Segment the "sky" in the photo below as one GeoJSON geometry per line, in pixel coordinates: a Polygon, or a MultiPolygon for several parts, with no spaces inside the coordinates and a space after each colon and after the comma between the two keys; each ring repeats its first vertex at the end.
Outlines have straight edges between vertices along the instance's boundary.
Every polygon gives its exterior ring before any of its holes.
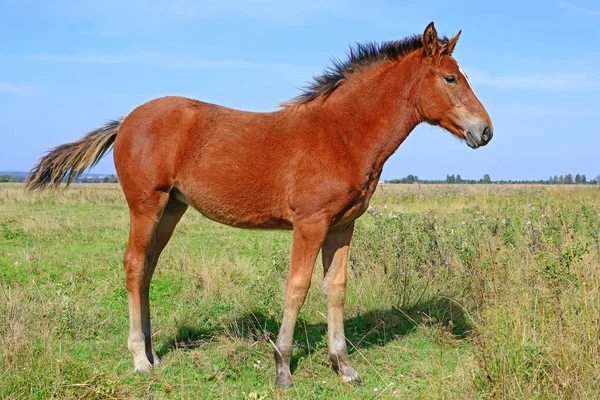
{"type": "MultiPolygon", "coordinates": [[[[430,21],[434,21],[439,34],[451,36],[462,28],[462,35],[454,53],[494,123],[494,138],[486,147],[473,150],[441,128],[421,124],[386,163],[382,179],[394,179],[413,173],[423,179],[444,179],[447,174],[460,174],[463,178],[478,179],[487,173],[494,179],[546,179],[551,175],[583,173],[592,178],[600,174],[600,67],[600,2],[596,0],[461,1],[339,0],[221,0],[217,1],[181,0],[0,0],[0,171],[28,171],[46,151],[57,145],[77,140],[86,133],[156,97],[175,94],[249,111],[273,111],[278,104],[297,95],[302,86],[329,64],[332,57],[344,58],[349,45],[358,42],[391,40],[422,32],[430,21]]],[[[91,172],[115,173],[111,152],[91,172]]]]}

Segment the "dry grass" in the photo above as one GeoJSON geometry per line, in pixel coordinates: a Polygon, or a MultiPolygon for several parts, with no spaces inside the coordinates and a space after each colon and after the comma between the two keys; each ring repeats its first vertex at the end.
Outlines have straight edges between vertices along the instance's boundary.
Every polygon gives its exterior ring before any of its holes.
{"type": "Polygon", "coordinates": [[[320,288],[321,274],[317,266],[309,297],[296,330],[294,357],[296,388],[283,393],[272,386],[274,371],[271,342],[276,334],[281,313],[290,242],[289,233],[235,230],[215,224],[194,212],[187,213],[162,258],[153,282],[151,297],[156,341],[164,366],[150,375],[133,375],[126,346],[127,312],[121,261],[128,230],[127,208],[117,185],[78,185],[66,191],[26,194],[20,185],[4,184],[0,186],[0,397],[13,398],[298,398],[596,398],[599,391],[600,287],[600,193],[597,187],[466,185],[384,185],[373,198],[374,209],[359,220],[350,259],[350,280],[347,300],[346,329],[353,360],[367,384],[359,388],[345,386],[330,370],[324,350],[326,343],[324,308],[320,288]]]}

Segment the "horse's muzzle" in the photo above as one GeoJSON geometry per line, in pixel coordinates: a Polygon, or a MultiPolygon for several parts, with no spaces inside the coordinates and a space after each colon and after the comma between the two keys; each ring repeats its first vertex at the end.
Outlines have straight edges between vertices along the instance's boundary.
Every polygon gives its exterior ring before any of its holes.
{"type": "Polygon", "coordinates": [[[492,130],[489,126],[481,124],[483,125],[476,125],[467,130],[465,135],[466,141],[468,146],[474,149],[487,145],[492,138],[493,134],[492,130]]]}

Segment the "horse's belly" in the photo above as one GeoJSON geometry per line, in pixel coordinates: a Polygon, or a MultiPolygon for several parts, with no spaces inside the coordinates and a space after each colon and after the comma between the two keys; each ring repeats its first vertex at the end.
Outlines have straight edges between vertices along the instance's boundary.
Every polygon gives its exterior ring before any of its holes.
{"type": "Polygon", "coordinates": [[[191,190],[180,189],[177,194],[178,198],[190,205],[211,220],[231,226],[244,228],[267,229],[292,229],[292,219],[278,201],[268,192],[244,185],[237,187],[233,185],[229,186],[225,185],[205,184],[191,190]]]}

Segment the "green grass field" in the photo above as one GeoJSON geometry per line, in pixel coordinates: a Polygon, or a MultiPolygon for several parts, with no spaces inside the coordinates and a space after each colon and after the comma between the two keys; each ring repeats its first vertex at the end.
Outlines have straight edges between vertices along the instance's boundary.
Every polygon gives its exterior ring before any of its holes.
{"type": "Polygon", "coordinates": [[[373,210],[359,219],[351,253],[345,324],[352,361],[363,378],[364,386],[347,386],[332,372],[326,352],[326,321],[320,262],[315,269],[313,284],[297,325],[292,365],[296,386],[287,390],[276,389],[272,344],[279,326],[290,251],[291,232],[237,230],[213,223],[192,210],[187,212],[163,254],[152,283],[151,298],[155,346],[164,363],[150,374],[136,374],[126,344],[128,329],[127,298],[121,261],[128,234],[128,209],[118,185],[76,186],[65,191],[28,195],[19,184],[1,184],[0,189],[0,398],[224,398],[228,399],[479,398],[599,398],[600,388],[600,190],[596,187],[561,187],[478,185],[383,186],[372,200],[373,210]]]}

